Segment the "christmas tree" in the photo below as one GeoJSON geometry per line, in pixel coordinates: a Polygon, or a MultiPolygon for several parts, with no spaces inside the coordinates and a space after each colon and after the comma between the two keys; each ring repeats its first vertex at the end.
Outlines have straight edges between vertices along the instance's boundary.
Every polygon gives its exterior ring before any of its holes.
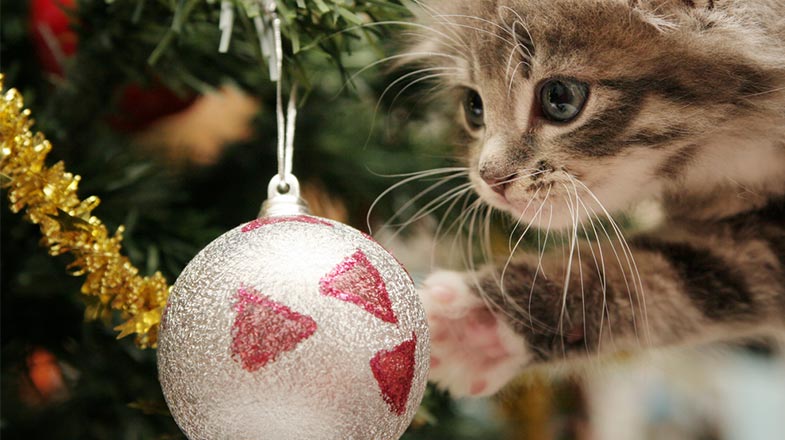
{"type": "MultiPolygon", "coordinates": [[[[266,182],[275,171],[274,85],[270,80],[254,20],[260,14],[257,1],[233,1],[233,29],[225,32],[220,3],[208,1],[33,0],[4,4],[2,28],[4,88],[18,88],[35,121],[34,130],[42,132],[54,145],[47,162],[63,161],[69,172],[80,175],[79,196],[97,196],[102,201],[94,212],[112,233],[124,224],[122,251],[145,277],[160,272],[170,284],[196,252],[223,231],[255,217],[265,193],[266,182]],[[227,54],[218,51],[223,31],[231,36],[227,54]]],[[[19,215],[12,215],[4,193],[2,212],[2,435],[11,438],[183,438],[166,409],[157,379],[154,349],[140,349],[131,338],[117,339],[113,328],[123,321],[96,298],[79,294],[83,278],[72,276],[66,269],[73,259],[65,254],[52,259],[40,245],[40,231],[19,215]]],[[[301,86],[295,166],[313,211],[363,228],[370,203],[396,180],[385,176],[449,165],[448,133],[419,109],[423,83],[386,88],[401,75],[376,62],[394,51],[396,36],[406,30],[393,22],[409,19],[410,11],[399,1],[288,0],[277,3],[283,23],[285,76],[301,86]]],[[[459,414],[449,396],[429,389],[420,414],[405,438],[489,438],[500,428],[482,417],[459,414]]],[[[381,223],[428,184],[414,182],[379,201],[372,214],[372,222],[381,223]]]]}

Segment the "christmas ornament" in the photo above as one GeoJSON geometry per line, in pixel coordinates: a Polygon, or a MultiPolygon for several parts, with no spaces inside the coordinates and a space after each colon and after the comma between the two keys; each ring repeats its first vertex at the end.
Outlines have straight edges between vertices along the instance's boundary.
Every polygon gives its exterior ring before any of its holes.
{"type": "MultiPolygon", "coordinates": [[[[212,242],[189,263],[173,287],[162,320],[158,353],[159,379],[173,417],[189,439],[273,439],[394,439],[402,435],[416,412],[425,390],[429,360],[429,336],[424,313],[411,279],[395,258],[367,235],[338,222],[309,215],[299,196],[299,183],[291,173],[296,95],[292,86],[286,117],[283,112],[280,79],[277,83],[278,173],[268,185],[268,196],[259,218],[229,231],[212,242]]],[[[272,29],[270,64],[276,64],[274,72],[281,72],[280,22],[272,6],[265,9],[267,29],[272,29]]]]}
{"type": "Polygon", "coordinates": [[[368,236],[342,224],[306,214],[267,216],[238,227],[210,243],[186,268],[174,284],[163,320],[158,351],[159,375],[169,407],[178,424],[190,439],[392,439],[401,436],[416,411],[426,384],[429,338],[424,315],[408,275],[390,254],[368,236]]]}
{"type": "MultiPolygon", "coordinates": [[[[24,211],[27,219],[32,223],[40,225],[44,245],[48,246],[50,255],[72,254],[75,258],[69,266],[70,273],[87,276],[81,292],[95,299],[86,309],[86,316],[92,319],[101,318],[110,319],[114,311],[118,311],[125,322],[117,327],[121,337],[136,333],[136,343],[141,347],[155,346],[160,318],[168,292],[168,285],[160,272],[148,277],[141,277],[138,270],[120,253],[123,230],[122,225],[111,237],[106,226],[91,213],[101,202],[94,196],[81,200],[76,196],[80,177],[66,171],[63,163],[59,162],[49,167],[44,162],[52,147],[41,133],[33,134],[29,110],[25,110],[22,96],[13,88],[3,95],[0,104],[0,174],[3,188],[7,189],[12,212],[24,211]]],[[[0,91],[4,77],[0,74],[0,91]]]]}

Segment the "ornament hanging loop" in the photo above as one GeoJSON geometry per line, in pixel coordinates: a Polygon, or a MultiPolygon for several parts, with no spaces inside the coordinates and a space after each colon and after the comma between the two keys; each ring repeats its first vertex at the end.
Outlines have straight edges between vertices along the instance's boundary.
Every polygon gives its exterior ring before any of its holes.
{"type": "Polygon", "coordinates": [[[268,200],[263,204],[259,216],[308,214],[307,206],[300,196],[299,182],[292,173],[295,123],[297,112],[296,106],[297,100],[297,83],[292,83],[290,91],[286,113],[284,115],[282,89],[282,77],[283,73],[282,64],[283,56],[281,26],[281,21],[276,12],[277,7],[275,0],[259,0],[263,3],[264,21],[260,16],[257,25],[263,54],[267,57],[271,80],[276,83],[277,158],[278,166],[278,172],[268,184],[268,200]]]}
{"type": "Polygon", "coordinates": [[[270,181],[268,185],[268,198],[263,204],[259,216],[286,216],[308,214],[309,212],[307,204],[300,196],[300,189],[299,182],[295,176],[290,174],[286,176],[286,180],[283,182],[277,174],[270,181]],[[282,186],[285,186],[286,190],[282,192],[282,186]]]}

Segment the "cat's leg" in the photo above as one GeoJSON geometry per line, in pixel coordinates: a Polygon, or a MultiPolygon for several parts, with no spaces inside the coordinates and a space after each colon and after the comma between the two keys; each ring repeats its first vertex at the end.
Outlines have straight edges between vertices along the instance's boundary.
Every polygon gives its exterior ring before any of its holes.
{"type": "Polygon", "coordinates": [[[499,279],[499,270],[487,269],[477,273],[437,272],[427,279],[420,290],[432,330],[432,380],[457,396],[493,394],[525,366],[598,356],[603,353],[705,341],[750,333],[762,327],[781,326],[785,315],[785,295],[782,282],[783,271],[774,252],[764,243],[751,240],[742,242],[697,240],[684,242],[640,241],[628,250],[634,259],[626,255],[619,244],[603,247],[600,261],[600,248],[584,242],[572,260],[560,257],[543,260],[540,271],[536,260],[530,255],[513,261],[506,270],[503,286],[499,279]]]}

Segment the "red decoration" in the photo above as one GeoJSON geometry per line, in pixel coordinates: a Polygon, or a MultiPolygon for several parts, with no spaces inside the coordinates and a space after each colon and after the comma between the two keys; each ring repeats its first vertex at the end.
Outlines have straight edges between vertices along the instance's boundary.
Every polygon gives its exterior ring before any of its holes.
{"type": "Polygon", "coordinates": [[[153,84],[146,86],[132,83],[121,89],[117,106],[117,112],[109,116],[109,123],[117,130],[128,132],[135,132],[140,131],[148,127],[160,118],[178,113],[190,107],[196,99],[196,95],[181,96],[154,80],[153,84]]]}
{"type": "Polygon", "coordinates": [[[38,58],[42,68],[48,72],[63,76],[63,61],[76,52],[77,42],[77,35],[71,28],[71,21],[67,11],[74,11],[74,0],[30,0],[30,8],[29,25],[38,58]]]}
{"type": "Polygon", "coordinates": [[[298,222],[329,226],[333,228],[333,225],[316,217],[305,215],[299,215],[295,216],[276,216],[259,218],[248,223],[242,228],[242,232],[249,232],[257,229],[263,226],[286,222],[298,222]]]}
{"type": "Polygon", "coordinates": [[[370,364],[373,374],[380,388],[384,400],[390,407],[391,411],[400,416],[405,412],[412,383],[415,369],[416,334],[412,333],[412,339],[406,341],[390,350],[380,351],[371,359],[370,364]]]}
{"type": "Polygon", "coordinates": [[[393,310],[386,286],[381,276],[361,250],[357,250],[354,254],[344,260],[329,273],[320,280],[320,291],[322,295],[334,297],[340,300],[358,305],[381,320],[392,323],[397,324],[397,318],[393,310]]]}
{"type": "Polygon", "coordinates": [[[298,344],[312,335],[317,329],[316,323],[311,317],[295,312],[288,307],[272,300],[251,288],[243,287],[237,291],[235,309],[237,313],[232,329],[232,339],[231,349],[234,360],[242,364],[244,369],[251,372],[258,370],[276,359],[281,353],[293,350],[298,344]]]}

